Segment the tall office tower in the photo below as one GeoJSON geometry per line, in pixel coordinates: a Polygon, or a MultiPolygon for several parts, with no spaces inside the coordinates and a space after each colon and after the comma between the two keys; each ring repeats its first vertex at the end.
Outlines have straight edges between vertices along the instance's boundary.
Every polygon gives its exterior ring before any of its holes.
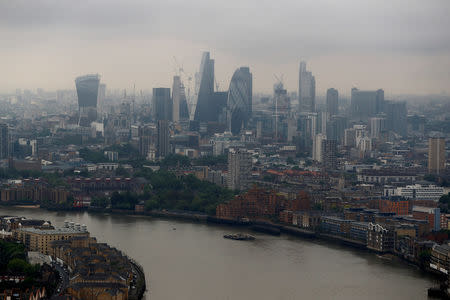
{"type": "Polygon", "coordinates": [[[429,173],[437,174],[442,173],[445,169],[445,163],[446,159],[445,154],[445,138],[436,135],[436,136],[429,138],[428,151],[428,169],[429,173]]]}
{"type": "Polygon", "coordinates": [[[312,154],[312,147],[314,138],[317,133],[317,113],[300,113],[298,119],[298,128],[300,133],[299,146],[302,151],[312,154]]]}
{"type": "Polygon", "coordinates": [[[326,169],[331,170],[335,170],[337,167],[337,144],[336,140],[327,140],[329,139],[322,141],[322,162],[326,169]]]}
{"type": "Polygon", "coordinates": [[[252,112],[252,74],[250,72],[248,67],[241,67],[235,71],[232,77],[229,88],[227,100],[227,124],[228,130],[234,134],[238,134],[242,128],[246,128],[252,112]]]}
{"type": "Polygon", "coordinates": [[[230,149],[228,155],[228,188],[235,190],[242,190],[248,188],[252,167],[252,158],[251,153],[244,149],[230,149]]]}
{"type": "Polygon", "coordinates": [[[299,79],[299,112],[315,112],[315,78],[310,71],[306,71],[306,62],[300,62],[299,79]]]}
{"type": "Polygon", "coordinates": [[[320,111],[316,114],[318,115],[318,120],[317,124],[318,128],[317,129],[318,133],[327,134],[327,125],[329,121],[330,117],[329,113],[325,111],[320,111]]]}
{"type": "Polygon", "coordinates": [[[141,156],[149,160],[154,160],[156,157],[156,151],[158,140],[158,136],[157,127],[154,125],[146,125],[142,126],[139,126],[138,132],[139,144],[139,152],[141,156]]]}
{"type": "Polygon", "coordinates": [[[97,119],[97,105],[100,77],[98,74],[93,74],[77,77],[75,80],[78,99],[79,111],[79,126],[90,126],[90,123],[97,119]]]}
{"type": "Polygon", "coordinates": [[[99,87],[98,96],[98,100],[97,111],[100,116],[102,116],[104,111],[104,103],[106,95],[106,84],[100,84],[99,87]]]}
{"type": "Polygon", "coordinates": [[[214,60],[210,59],[210,52],[204,52],[203,54],[199,72],[197,78],[195,94],[195,111],[191,112],[194,116],[194,120],[199,122],[218,121],[214,119],[214,113],[211,112],[213,105],[212,100],[213,102],[214,84],[214,60]]]}
{"type": "Polygon", "coordinates": [[[8,125],[3,123],[1,123],[0,126],[0,159],[5,159],[9,157],[9,136],[8,125]]]}
{"type": "Polygon", "coordinates": [[[373,117],[369,119],[370,133],[370,137],[372,138],[376,138],[380,137],[381,132],[384,131],[385,127],[385,123],[386,119],[385,118],[377,117],[373,117]]]}
{"type": "Polygon", "coordinates": [[[386,129],[390,130],[402,136],[406,136],[407,132],[407,115],[406,102],[402,102],[386,101],[384,104],[384,111],[386,115],[386,129]]]}
{"type": "Polygon", "coordinates": [[[323,141],[326,140],[326,136],[324,134],[320,134],[320,133],[316,135],[313,141],[312,159],[319,162],[322,162],[322,147],[323,141]]]}
{"type": "Polygon", "coordinates": [[[153,88],[152,108],[153,112],[153,117],[155,121],[164,120],[172,121],[172,100],[170,96],[170,88],[153,88]]]}
{"type": "Polygon", "coordinates": [[[335,88],[331,88],[327,90],[326,103],[326,110],[330,116],[337,115],[338,113],[339,108],[338,105],[338,92],[335,88]]]}
{"type": "Polygon", "coordinates": [[[287,142],[289,143],[293,142],[295,135],[296,137],[298,133],[297,130],[297,121],[296,116],[292,113],[288,116],[287,123],[287,142]]]}
{"type": "Polygon", "coordinates": [[[169,153],[169,124],[167,120],[158,120],[157,127],[158,140],[157,147],[157,156],[158,158],[162,158],[166,157],[169,153]]]}
{"type": "Polygon", "coordinates": [[[335,140],[339,143],[343,143],[344,139],[344,133],[347,126],[348,121],[346,117],[338,115],[333,115],[330,119],[327,124],[327,129],[326,131],[327,139],[335,140]]]}
{"type": "Polygon", "coordinates": [[[179,116],[180,120],[189,120],[189,114],[188,103],[185,94],[182,94],[181,101],[180,100],[180,105],[179,116]]]}
{"type": "Polygon", "coordinates": [[[179,122],[180,118],[180,107],[182,99],[182,95],[184,94],[184,87],[181,81],[180,76],[175,76],[173,77],[172,96],[172,102],[173,106],[172,111],[172,121],[175,122],[179,122]]]}
{"type": "Polygon", "coordinates": [[[349,128],[344,130],[344,146],[353,148],[356,147],[356,129],[354,128],[349,128]]]}
{"type": "Polygon", "coordinates": [[[368,122],[369,118],[377,115],[377,114],[382,112],[384,105],[384,90],[380,89],[376,91],[361,91],[356,88],[352,88],[351,93],[351,111],[352,119],[359,121],[368,122]]]}
{"type": "Polygon", "coordinates": [[[289,113],[290,109],[290,99],[284,86],[282,82],[279,82],[274,85],[273,108],[274,112],[278,114],[278,116],[285,116],[289,113]]]}

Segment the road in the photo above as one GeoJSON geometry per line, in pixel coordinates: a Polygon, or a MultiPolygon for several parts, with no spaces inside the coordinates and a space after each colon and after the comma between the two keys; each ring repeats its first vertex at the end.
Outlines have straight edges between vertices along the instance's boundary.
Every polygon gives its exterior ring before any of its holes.
{"type": "Polygon", "coordinates": [[[56,299],[58,295],[62,292],[68,287],[69,283],[69,275],[67,271],[57,263],[56,262],[52,262],[52,266],[57,270],[60,276],[60,279],[55,292],[51,299],[56,299]]]}

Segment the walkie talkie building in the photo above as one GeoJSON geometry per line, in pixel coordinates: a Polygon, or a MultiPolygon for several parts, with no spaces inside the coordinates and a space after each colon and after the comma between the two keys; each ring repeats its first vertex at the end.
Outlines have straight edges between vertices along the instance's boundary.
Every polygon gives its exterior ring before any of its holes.
{"type": "Polygon", "coordinates": [[[100,80],[100,76],[97,74],[91,74],[78,77],[75,80],[78,99],[79,109],[79,126],[89,126],[91,122],[95,121],[97,118],[97,107],[98,93],[100,80]]]}

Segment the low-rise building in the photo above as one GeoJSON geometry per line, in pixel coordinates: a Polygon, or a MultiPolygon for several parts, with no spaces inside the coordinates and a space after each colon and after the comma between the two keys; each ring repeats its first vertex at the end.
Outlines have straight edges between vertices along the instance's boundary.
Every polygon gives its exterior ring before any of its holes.
{"type": "Polygon", "coordinates": [[[394,231],[390,228],[385,225],[369,223],[368,227],[367,244],[367,248],[375,251],[385,253],[383,252],[388,252],[393,251],[394,247],[394,231]]]}
{"type": "Polygon", "coordinates": [[[89,237],[89,233],[85,225],[75,224],[71,223],[67,223],[65,227],[54,229],[39,229],[30,227],[28,228],[23,228],[19,227],[13,231],[13,237],[17,240],[23,243],[26,247],[28,251],[37,251],[47,255],[51,253],[51,244],[53,241],[66,240],[75,237],[89,237]]]}
{"type": "Polygon", "coordinates": [[[431,185],[424,185],[417,184],[413,185],[408,185],[404,187],[384,187],[384,196],[388,197],[391,196],[401,196],[407,199],[414,200],[419,200],[438,201],[441,196],[444,195],[444,188],[439,186],[431,185]]]}
{"type": "Polygon", "coordinates": [[[321,217],[321,230],[325,233],[333,235],[347,237],[349,234],[352,221],[350,220],[346,220],[338,217],[330,216],[325,216],[321,217]]]}
{"type": "Polygon", "coordinates": [[[299,227],[309,230],[315,230],[319,228],[321,224],[321,220],[322,212],[320,211],[299,211],[293,213],[292,224],[299,227]]]}
{"type": "Polygon", "coordinates": [[[431,251],[430,267],[435,270],[445,274],[448,275],[450,270],[450,246],[447,244],[440,245],[436,244],[437,245],[434,245],[431,251]]]}
{"type": "Polygon", "coordinates": [[[445,222],[445,218],[442,214],[442,219],[441,217],[440,210],[439,208],[435,208],[418,206],[414,206],[413,208],[412,215],[413,213],[413,218],[420,220],[424,220],[428,221],[429,226],[428,229],[430,231],[439,231],[441,227],[441,220],[444,224],[445,222]]]}
{"type": "Polygon", "coordinates": [[[349,238],[358,241],[365,243],[367,243],[367,239],[369,223],[365,222],[352,222],[350,227],[349,238]]]}

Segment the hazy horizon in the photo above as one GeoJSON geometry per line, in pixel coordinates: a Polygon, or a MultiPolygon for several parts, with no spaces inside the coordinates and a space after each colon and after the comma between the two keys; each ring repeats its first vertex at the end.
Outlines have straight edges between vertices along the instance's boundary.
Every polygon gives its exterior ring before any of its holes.
{"type": "Polygon", "coordinates": [[[254,79],[254,93],[270,93],[275,82],[274,74],[284,76],[285,87],[290,91],[297,91],[299,60],[306,60],[308,69],[316,76],[317,95],[324,95],[327,88],[334,87],[343,95],[348,95],[352,87],[371,90],[383,88],[387,95],[410,94],[450,94],[450,20],[448,16],[450,1],[440,0],[429,2],[415,0],[390,2],[345,0],[337,2],[332,0],[312,1],[232,1],[216,3],[202,0],[186,1],[116,1],[96,0],[82,6],[79,2],[42,0],[30,1],[17,0],[0,2],[0,64],[2,71],[0,78],[0,92],[13,92],[16,88],[27,89],[43,88],[48,90],[74,89],[74,77],[88,73],[99,73],[109,88],[130,88],[136,83],[136,90],[148,90],[160,86],[171,87],[176,68],[174,55],[188,74],[198,72],[202,51],[209,51],[215,62],[215,74],[221,90],[226,90],[234,70],[241,66],[249,66],[254,79]]]}

